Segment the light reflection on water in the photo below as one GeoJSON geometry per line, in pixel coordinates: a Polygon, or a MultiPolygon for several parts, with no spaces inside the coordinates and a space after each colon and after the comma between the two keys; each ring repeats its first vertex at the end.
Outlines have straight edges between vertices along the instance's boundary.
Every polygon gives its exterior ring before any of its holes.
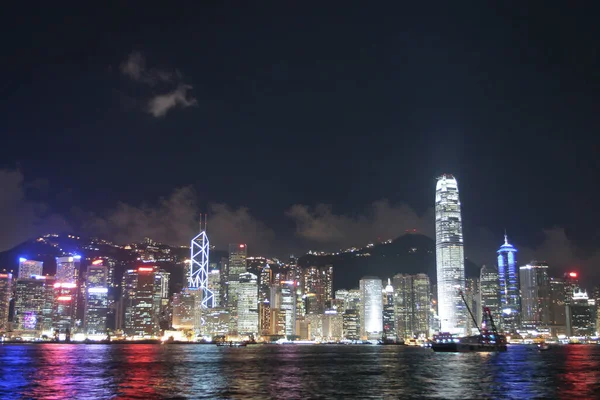
{"type": "Polygon", "coordinates": [[[221,348],[209,345],[79,345],[46,344],[42,345],[0,345],[0,399],[30,398],[41,399],[93,399],[116,398],[128,399],[179,398],[233,399],[266,398],[290,399],[299,398],[438,398],[442,399],[497,398],[523,399],[540,398],[595,398],[600,391],[600,346],[562,346],[542,353],[526,346],[511,346],[508,352],[499,354],[439,354],[427,349],[393,346],[251,346],[244,348],[221,348]]]}

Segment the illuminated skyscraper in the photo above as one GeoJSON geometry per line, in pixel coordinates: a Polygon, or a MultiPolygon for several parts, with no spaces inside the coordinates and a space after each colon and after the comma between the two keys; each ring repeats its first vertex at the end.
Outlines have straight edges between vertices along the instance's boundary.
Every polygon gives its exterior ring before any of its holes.
{"type": "Polygon", "coordinates": [[[383,332],[385,339],[392,340],[396,340],[395,312],[394,299],[394,289],[389,279],[384,291],[383,306],[383,332]]]}
{"type": "Polygon", "coordinates": [[[420,337],[427,337],[429,333],[429,325],[431,305],[430,292],[430,282],[428,276],[425,274],[410,275],[406,274],[398,274],[393,277],[396,327],[398,337],[404,340],[420,337]]]}
{"type": "Polygon", "coordinates": [[[438,314],[440,319],[442,331],[459,334],[466,334],[466,311],[459,292],[465,290],[464,255],[461,210],[457,180],[451,175],[444,175],[437,179],[435,202],[436,234],[436,253],[438,300],[438,314]]]}
{"type": "Polygon", "coordinates": [[[506,234],[504,243],[497,252],[497,262],[499,281],[500,296],[501,316],[501,328],[506,332],[514,332],[519,328],[521,307],[520,306],[520,295],[519,272],[517,265],[516,257],[517,249],[508,243],[506,234]]]}
{"type": "Polygon", "coordinates": [[[54,285],[54,295],[53,320],[52,327],[56,333],[65,335],[67,340],[69,340],[70,335],[74,333],[78,302],[77,303],[78,293],[78,288],[76,283],[70,282],[56,282],[54,285]]]}
{"type": "Polygon", "coordinates": [[[259,306],[259,330],[261,335],[268,335],[271,330],[271,306],[270,301],[271,293],[272,277],[273,275],[270,267],[267,263],[260,271],[260,278],[258,298],[259,306]]]}
{"type": "Polygon", "coordinates": [[[202,292],[201,295],[201,308],[205,309],[214,307],[214,294],[210,291],[208,282],[209,268],[209,253],[210,247],[208,237],[206,233],[207,222],[205,217],[204,224],[201,223],[201,232],[191,240],[191,264],[188,279],[188,287],[202,292]]]}
{"type": "MultiPolygon", "coordinates": [[[[43,311],[47,298],[46,294],[47,284],[45,277],[39,276],[36,278],[29,278],[17,279],[15,287],[15,296],[14,315],[15,329],[22,331],[39,331],[42,329],[43,311]]],[[[52,286],[48,289],[51,298],[50,307],[54,302],[54,290],[52,286]]]]}
{"type": "Polygon", "coordinates": [[[209,271],[208,284],[209,290],[213,293],[213,297],[214,301],[213,303],[214,307],[221,307],[221,298],[222,300],[221,291],[221,284],[220,269],[212,269],[209,271]]]}
{"type": "Polygon", "coordinates": [[[247,272],[247,246],[244,244],[229,244],[229,278],[232,279],[237,278],[238,275],[247,272]]]}
{"type": "Polygon", "coordinates": [[[184,292],[173,294],[173,314],[172,325],[174,329],[194,329],[195,298],[194,294],[187,290],[182,291],[184,292]]]}
{"type": "Polygon", "coordinates": [[[320,267],[313,266],[306,268],[302,270],[303,293],[307,298],[306,311],[309,314],[322,314],[332,298],[333,292],[332,286],[333,276],[333,265],[326,265],[328,266],[320,267]]]}
{"type": "MultiPolygon", "coordinates": [[[[500,311],[499,288],[499,284],[498,273],[496,269],[492,267],[487,267],[483,265],[480,271],[480,303],[482,308],[485,307],[489,309],[495,324],[500,325],[500,311]]],[[[482,322],[482,309],[477,310],[478,322],[482,322]]]]}
{"type": "Polygon", "coordinates": [[[8,328],[8,321],[10,301],[11,296],[12,292],[12,274],[5,271],[1,271],[0,274],[0,332],[5,332],[8,328]]]}
{"type": "Polygon", "coordinates": [[[526,265],[519,268],[520,280],[521,306],[521,324],[524,329],[536,329],[541,326],[546,327],[550,326],[551,316],[551,297],[550,278],[548,274],[548,264],[533,261],[526,265]]]}
{"type": "Polygon", "coordinates": [[[238,303],[237,308],[238,313],[237,326],[237,333],[243,335],[251,335],[256,337],[258,334],[258,325],[259,320],[258,315],[258,280],[256,275],[247,272],[239,274],[238,294],[237,299],[238,303]]]}
{"type": "Polygon", "coordinates": [[[361,336],[366,337],[370,340],[373,339],[380,339],[383,332],[383,302],[382,293],[383,289],[381,279],[374,277],[365,277],[360,280],[360,289],[362,301],[360,316],[361,316],[361,336]]]}
{"type": "Polygon", "coordinates": [[[155,303],[155,293],[160,290],[156,288],[157,282],[160,286],[160,278],[158,281],[155,276],[158,271],[158,267],[146,265],[133,270],[129,270],[124,273],[122,286],[123,290],[122,299],[124,306],[125,316],[124,320],[125,332],[128,336],[133,337],[142,338],[140,337],[150,338],[158,336],[159,330],[159,317],[155,303]]]}
{"type": "Polygon", "coordinates": [[[39,275],[39,276],[43,275],[43,262],[40,261],[30,260],[23,258],[19,258],[19,267],[18,278],[24,278],[28,279],[35,275],[39,275]]]}
{"type": "Polygon", "coordinates": [[[229,255],[227,275],[226,280],[226,305],[230,318],[230,332],[235,333],[238,326],[237,322],[238,314],[237,310],[239,287],[239,275],[247,272],[247,265],[246,261],[247,255],[247,246],[244,244],[229,244],[229,255]]]}
{"type": "Polygon", "coordinates": [[[561,278],[556,278],[550,277],[550,300],[551,304],[550,309],[550,317],[551,333],[553,336],[562,335],[567,335],[567,325],[565,299],[565,281],[561,278]]]}
{"type": "Polygon", "coordinates": [[[108,267],[103,265],[102,260],[95,260],[88,268],[86,276],[86,294],[85,303],[84,326],[85,332],[89,335],[105,335],[107,328],[108,298],[108,267]]]}
{"type": "Polygon", "coordinates": [[[75,255],[77,256],[59,257],[56,258],[57,267],[56,274],[56,281],[60,283],[77,283],[79,278],[79,272],[80,262],[81,256],[75,255]]]}

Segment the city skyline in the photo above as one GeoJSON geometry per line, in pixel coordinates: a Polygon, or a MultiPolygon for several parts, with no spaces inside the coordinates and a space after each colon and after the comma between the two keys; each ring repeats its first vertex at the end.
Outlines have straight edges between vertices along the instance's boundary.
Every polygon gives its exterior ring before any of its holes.
{"type": "MultiPolygon", "coordinates": [[[[4,47],[13,61],[1,66],[4,75],[13,77],[5,88],[2,112],[3,134],[10,138],[0,150],[0,218],[6,222],[0,233],[0,251],[47,232],[68,231],[98,236],[121,243],[150,238],[175,245],[187,243],[197,227],[191,218],[203,211],[215,219],[211,242],[223,247],[231,242],[247,243],[260,253],[332,250],[395,237],[411,228],[433,237],[431,185],[442,173],[451,173],[462,182],[463,222],[467,258],[491,265],[498,235],[506,228],[524,258],[552,259],[562,267],[576,267],[597,275],[594,267],[600,259],[600,216],[593,204],[598,189],[590,183],[598,167],[593,145],[577,146],[599,127],[593,105],[595,74],[593,41],[580,40],[577,29],[557,29],[554,20],[564,15],[552,7],[532,15],[526,36],[508,17],[483,3],[480,10],[456,6],[434,15],[415,3],[406,8],[393,4],[384,16],[377,7],[347,5],[342,17],[332,5],[323,6],[319,16],[282,4],[278,11],[196,4],[177,25],[165,20],[160,35],[154,27],[165,15],[151,6],[137,14],[111,8],[89,15],[83,33],[63,6],[46,6],[37,19],[24,12],[23,17],[10,19],[6,28],[16,32],[4,47]],[[119,33],[110,41],[105,34],[107,20],[119,33]],[[499,190],[495,176],[511,181],[507,190],[499,190]],[[561,162],[534,162],[532,153],[561,162]],[[184,26],[191,27],[185,36],[172,33],[184,26]],[[297,22],[308,28],[302,32],[293,28],[297,22]],[[510,160],[504,148],[511,143],[510,160]],[[30,32],[44,32],[28,40],[30,32]]],[[[584,20],[591,17],[582,10],[570,10],[584,20]]]]}

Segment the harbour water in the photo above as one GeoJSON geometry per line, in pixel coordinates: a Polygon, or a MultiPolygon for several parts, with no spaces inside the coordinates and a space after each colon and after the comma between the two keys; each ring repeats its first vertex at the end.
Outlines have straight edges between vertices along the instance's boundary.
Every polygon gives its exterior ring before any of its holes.
{"type": "Polygon", "coordinates": [[[134,345],[0,344],[0,399],[106,399],[113,398],[136,399],[182,398],[199,399],[272,399],[425,398],[456,399],[493,398],[504,399],[553,399],[596,398],[600,392],[600,345],[568,345],[541,352],[530,346],[510,346],[507,352],[496,354],[474,353],[435,353],[425,348],[397,346],[355,345],[259,345],[242,348],[219,347],[211,345],[134,345]]]}

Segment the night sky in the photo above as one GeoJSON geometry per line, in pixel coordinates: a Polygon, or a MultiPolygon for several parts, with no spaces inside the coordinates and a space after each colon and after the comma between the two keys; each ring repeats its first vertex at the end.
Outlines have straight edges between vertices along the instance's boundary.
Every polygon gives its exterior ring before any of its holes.
{"type": "Polygon", "coordinates": [[[463,209],[466,255],[478,263],[492,263],[505,228],[523,263],[536,256],[557,268],[575,268],[600,280],[600,217],[598,179],[600,67],[598,9],[587,8],[591,3],[518,2],[464,7],[454,2],[431,2],[421,9],[402,1],[358,6],[353,2],[253,2],[201,1],[152,7],[128,1],[92,9],[83,2],[64,7],[57,3],[3,11],[0,128],[3,140],[0,149],[0,251],[47,230],[67,230],[100,235],[122,242],[147,236],[182,245],[195,230],[198,211],[209,211],[209,233],[218,247],[224,248],[229,241],[247,241],[251,252],[278,255],[310,249],[330,250],[396,236],[411,228],[432,236],[435,178],[445,172],[457,176],[463,209]]]}

